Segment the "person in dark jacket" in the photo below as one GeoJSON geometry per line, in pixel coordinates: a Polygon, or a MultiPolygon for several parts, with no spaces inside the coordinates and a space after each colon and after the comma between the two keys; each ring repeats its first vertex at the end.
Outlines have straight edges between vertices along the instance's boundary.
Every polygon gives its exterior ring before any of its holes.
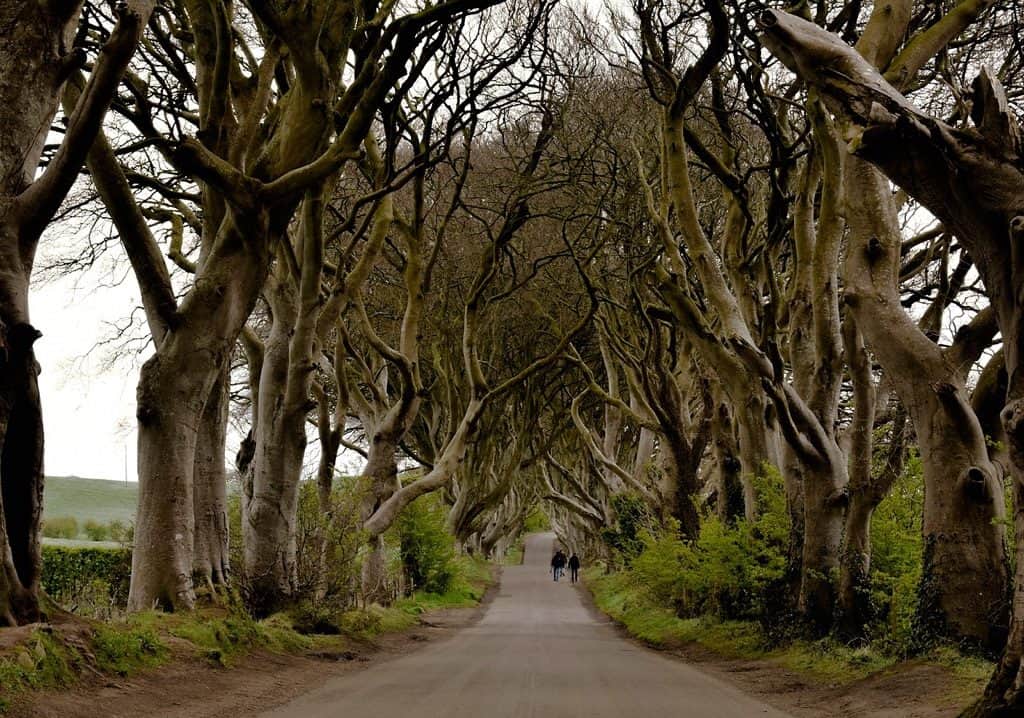
{"type": "Polygon", "coordinates": [[[552,558],[551,565],[552,567],[553,579],[556,583],[560,577],[564,572],[566,561],[565,555],[560,548],[558,549],[552,558]]]}
{"type": "Polygon", "coordinates": [[[575,551],[568,560],[568,565],[570,572],[571,583],[576,583],[578,580],[578,574],[580,566],[580,560],[575,551]]]}

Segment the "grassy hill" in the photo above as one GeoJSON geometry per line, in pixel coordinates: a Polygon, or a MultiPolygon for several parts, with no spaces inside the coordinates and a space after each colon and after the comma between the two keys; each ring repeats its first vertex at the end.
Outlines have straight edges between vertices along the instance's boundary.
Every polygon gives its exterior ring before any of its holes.
{"type": "Polygon", "coordinates": [[[81,524],[90,519],[103,524],[116,520],[126,524],[134,522],[137,504],[138,484],[118,481],[72,477],[46,477],[44,503],[44,518],[73,517],[81,524]]]}

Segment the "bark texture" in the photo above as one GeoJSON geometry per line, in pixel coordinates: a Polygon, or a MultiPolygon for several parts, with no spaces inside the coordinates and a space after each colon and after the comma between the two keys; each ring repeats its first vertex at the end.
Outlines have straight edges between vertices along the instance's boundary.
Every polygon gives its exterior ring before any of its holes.
{"type": "Polygon", "coordinates": [[[119,6],[117,23],[92,67],[91,76],[68,119],[63,140],[40,175],[36,176],[45,142],[68,78],[86,63],[85,51],[73,47],[81,2],[1,2],[0,11],[0,119],[3,129],[0,145],[0,399],[0,625],[37,621],[40,617],[40,527],[43,491],[43,421],[37,378],[39,370],[32,347],[41,334],[29,323],[29,284],[39,239],[73,184],[153,7],[153,2],[133,2],[119,6]]]}
{"type": "Polygon", "coordinates": [[[226,478],[225,445],[228,422],[228,373],[222,369],[203,410],[201,428],[197,439],[194,474],[195,488],[193,494],[195,530],[193,579],[197,585],[204,586],[211,592],[220,587],[226,587],[230,573],[226,478]]]}
{"type": "MultiPolygon", "coordinates": [[[[232,93],[237,68],[224,58],[234,57],[230,3],[197,1],[175,5],[175,20],[192,31],[199,114],[199,135],[179,141],[167,157],[178,171],[195,179],[203,190],[201,254],[194,284],[179,306],[176,322],[143,370],[138,391],[140,504],[129,609],[192,607],[194,597],[189,574],[193,561],[194,515],[183,508],[193,505],[196,428],[219,373],[252,311],[304,197],[318,203],[323,184],[358,153],[377,113],[421,40],[460,14],[489,3],[446,3],[390,21],[360,49],[354,79],[343,84],[341,76],[359,18],[349,2],[311,4],[301,12],[282,12],[264,3],[249,8],[273,35],[258,82],[277,76],[280,94],[269,108],[269,96],[250,106],[245,92],[232,93]],[[287,66],[274,75],[277,59],[287,66]]],[[[246,549],[257,580],[273,591],[266,602],[274,606],[286,592],[293,569],[289,523],[293,521],[294,471],[278,477],[275,461],[290,461],[264,442],[254,458],[248,522],[266,526],[266,542],[274,548],[246,549]]],[[[299,377],[284,389],[285,413],[291,415],[301,405],[308,412],[310,385],[312,328],[303,324],[282,350],[297,353],[291,368],[299,377]]],[[[315,292],[301,291],[299,318],[308,320],[306,300],[312,293],[319,302],[319,275],[315,256],[309,273],[301,277],[300,284],[315,283],[315,292]]],[[[323,252],[318,242],[300,242],[298,257],[323,252]]],[[[272,425],[282,407],[261,404],[260,410],[272,425]]],[[[290,457],[297,449],[297,434],[280,446],[290,457]]]]}
{"type": "MultiPolygon", "coordinates": [[[[1024,228],[1024,170],[1022,166],[1020,131],[997,80],[985,69],[974,84],[972,118],[977,129],[956,129],[919,111],[890,82],[913,76],[921,62],[898,63],[910,50],[920,56],[927,41],[906,50],[894,64],[904,69],[882,75],[858,53],[830,33],[791,15],[772,11],[761,16],[766,42],[775,54],[805,80],[821,89],[854,130],[850,137],[855,153],[875,166],[937,216],[964,243],[978,267],[995,310],[1003,340],[1008,383],[1007,401],[1001,417],[1008,437],[1014,486],[1018,555],[1022,544],[1020,490],[1024,464],[1021,402],[1024,390],[1019,371],[1022,342],[1020,288],[1023,278],[1017,261],[1019,237],[1024,228]]],[[[1024,704],[1024,568],[1018,562],[1009,639],[1001,661],[979,709],[979,714],[1010,715],[1024,704]]],[[[988,461],[974,463],[974,450],[959,465],[971,467],[957,476],[949,476],[957,507],[947,507],[960,521],[983,509],[993,482],[988,461]]],[[[987,3],[974,3],[969,9],[960,8],[937,23],[932,43],[947,42],[984,9],[987,3]]],[[[954,384],[952,390],[931,386],[937,401],[957,410],[961,397],[954,384]]],[[[967,567],[974,568],[978,555],[962,555],[967,567]]]]}

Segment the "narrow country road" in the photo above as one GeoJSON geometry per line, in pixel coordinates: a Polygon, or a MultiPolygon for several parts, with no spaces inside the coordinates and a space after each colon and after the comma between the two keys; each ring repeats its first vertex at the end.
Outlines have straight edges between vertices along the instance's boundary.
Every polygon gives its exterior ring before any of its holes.
{"type": "Polygon", "coordinates": [[[760,716],[783,718],[787,715],[696,669],[620,638],[611,625],[594,620],[567,579],[555,584],[548,570],[554,534],[528,536],[524,565],[505,568],[499,593],[480,622],[450,639],[364,671],[329,679],[323,686],[263,716],[270,718],[443,718],[558,718],[576,716],[583,718],[748,718],[760,716]]]}

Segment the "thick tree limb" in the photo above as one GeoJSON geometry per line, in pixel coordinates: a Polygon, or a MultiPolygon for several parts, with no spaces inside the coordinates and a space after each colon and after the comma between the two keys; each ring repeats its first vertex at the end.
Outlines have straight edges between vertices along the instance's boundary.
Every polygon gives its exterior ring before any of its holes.
{"type": "MultiPolygon", "coordinates": [[[[98,193],[113,221],[122,244],[137,277],[148,325],[155,344],[159,344],[168,330],[177,322],[177,303],[163,257],[105,134],[101,128],[98,132],[86,159],[86,164],[98,193]]],[[[79,83],[72,81],[65,87],[64,104],[66,109],[74,107],[79,100],[79,83]]]]}
{"type": "Polygon", "coordinates": [[[130,60],[140,39],[155,5],[154,0],[132,0],[118,6],[118,21],[103,48],[79,100],[68,119],[68,126],[60,146],[43,174],[24,191],[17,201],[22,218],[21,242],[23,247],[34,245],[74,183],[130,60]]]}
{"type": "Polygon", "coordinates": [[[1003,244],[1009,232],[1011,220],[1021,212],[1021,199],[1024,195],[1024,164],[1013,138],[1020,136],[1010,115],[1001,106],[1001,90],[990,73],[982,73],[973,90],[980,106],[974,113],[984,131],[954,128],[919,111],[854,49],[820,27],[781,11],[766,11],[761,17],[765,44],[792,70],[804,80],[820,89],[859,132],[848,136],[853,152],[874,164],[934,214],[963,241],[978,264],[989,291],[1002,292],[1008,279],[1003,244]],[[990,138],[998,125],[1004,125],[1003,141],[993,142],[990,138]]]}

